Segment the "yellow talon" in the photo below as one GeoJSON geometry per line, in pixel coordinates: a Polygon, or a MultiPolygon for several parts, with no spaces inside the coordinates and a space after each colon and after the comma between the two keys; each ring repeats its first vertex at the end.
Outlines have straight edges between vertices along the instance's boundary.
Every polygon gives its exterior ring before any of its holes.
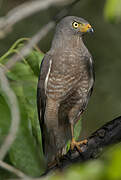
{"type": "Polygon", "coordinates": [[[79,145],[84,144],[86,144],[88,142],[87,139],[80,141],[78,142],[74,140],[76,139],[72,138],[71,146],[71,150],[73,150],[75,146],[77,148],[79,152],[83,152],[82,151],[79,145]]]}

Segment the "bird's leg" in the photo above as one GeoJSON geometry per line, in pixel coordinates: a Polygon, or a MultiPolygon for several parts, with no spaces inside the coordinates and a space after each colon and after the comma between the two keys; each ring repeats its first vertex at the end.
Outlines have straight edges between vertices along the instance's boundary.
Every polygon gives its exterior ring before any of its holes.
{"type": "Polygon", "coordinates": [[[74,137],[74,127],[72,123],[71,125],[71,129],[72,137],[71,146],[71,150],[73,150],[75,146],[77,148],[79,152],[83,152],[82,151],[79,145],[84,144],[88,143],[87,142],[87,139],[77,142],[74,137]]]}

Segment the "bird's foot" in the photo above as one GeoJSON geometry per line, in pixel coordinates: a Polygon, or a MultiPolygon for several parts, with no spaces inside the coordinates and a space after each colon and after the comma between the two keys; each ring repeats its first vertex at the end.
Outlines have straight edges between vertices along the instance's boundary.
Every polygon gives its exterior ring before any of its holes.
{"type": "Polygon", "coordinates": [[[87,142],[87,139],[80,141],[78,142],[74,140],[76,139],[72,138],[71,146],[71,150],[75,149],[73,148],[76,147],[79,152],[83,152],[82,151],[80,147],[80,145],[85,144],[87,144],[88,140],[87,142]]]}

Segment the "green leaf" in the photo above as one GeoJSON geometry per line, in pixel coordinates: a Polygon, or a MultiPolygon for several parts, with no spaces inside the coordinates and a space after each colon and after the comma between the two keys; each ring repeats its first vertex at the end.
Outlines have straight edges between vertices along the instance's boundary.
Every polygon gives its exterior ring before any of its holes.
{"type": "Polygon", "coordinates": [[[30,55],[27,57],[27,61],[31,67],[35,75],[38,77],[40,69],[40,65],[44,56],[44,54],[38,51],[32,51],[30,55]]]}
{"type": "Polygon", "coordinates": [[[114,180],[121,179],[121,167],[120,169],[121,165],[121,147],[118,146],[118,148],[116,148],[112,151],[114,152],[108,152],[111,153],[110,159],[108,163],[110,164],[107,166],[107,170],[106,170],[108,177],[110,180],[114,180]]]}
{"type": "MultiPolygon", "coordinates": [[[[45,163],[43,155],[41,139],[41,133],[38,119],[37,115],[36,98],[36,93],[38,77],[39,73],[39,69],[41,61],[42,61],[43,55],[41,52],[36,51],[32,51],[28,57],[27,56],[27,60],[21,61],[16,63],[12,70],[7,73],[7,76],[9,80],[10,84],[16,95],[18,99],[20,111],[20,120],[21,118],[20,124],[19,131],[15,140],[11,148],[10,147],[9,156],[10,162],[17,168],[24,172],[24,173],[34,177],[40,176],[43,171],[44,171],[44,165],[45,163]]],[[[9,109],[7,105],[2,96],[0,96],[0,142],[2,143],[4,139],[4,136],[7,135],[10,124],[10,114],[9,109]]],[[[4,65],[8,60],[8,56],[14,51],[15,52],[14,46],[20,47],[17,40],[15,45],[11,48],[10,47],[10,52],[2,56],[1,61],[4,65]],[[6,59],[3,58],[5,57],[6,59]]]]}
{"type": "Polygon", "coordinates": [[[42,146],[40,146],[41,142],[40,135],[41,134],[39,125],[38,123],[38,127],[34,124],[38,122],[38,119],[36,114],[35,116],[35,112],[37,114],[36,108],[36,93],[37,81],[37,77],[34,75],[33,70],[29,64],[25,62],[18,62],[14,67],[11,72],[8,73],[8,75],[11,80],[11,85],[17,96],[18,97],[21,114],[21,122],[18,134],[16,140],[11,148],[9,153],[11,162],[13,163],[15,167],[16,167],[25,173],[32,176],[38,176],[43,172],[44,168],[43,163],[43,159],[42,146]],[[33,137],[33,129],[33,125],[36,132],[37,130],[36,137],[35,139],[35,133],[33,137]]]}
{"type": "Polygon", "coordinates": [[[81,132],[82,124],[82,118],[80,118],[80,119],[75,125],[74,130],[74,134],[75,140],[78,140],[79,137],[81,132]]]}
{"type": "Polygon", "coordinates": [[[0,180],[13,179],[18,177],[12,173],[9,172],[1,168],[0,169],[0,180]]]}
{"type": "MultiPolygon", "coordinates": [[[[36,177],[41,175],[44,170],[44,167],[42,162],[42,158],[41,156],[39,147],[37,148],[34,138],[31,133],[29,129],[22,126],[24,125],[22,124],[19,130],[19,132],[15,141],[11,149],[9,154],[11,162],[12,162],[15,167],[19,169],[23,172],[31,176],[36,177]]],[[[25,120],[26,122],[26,117],[22,120],[25,120]]]]}
{"type": "Polygon", "coordinates": [[[106,19],[112,22],[116,22],[121,20],[121,0],[107,0],[105,6],[104,11],[104,15],[105,19],[106,19]]]}

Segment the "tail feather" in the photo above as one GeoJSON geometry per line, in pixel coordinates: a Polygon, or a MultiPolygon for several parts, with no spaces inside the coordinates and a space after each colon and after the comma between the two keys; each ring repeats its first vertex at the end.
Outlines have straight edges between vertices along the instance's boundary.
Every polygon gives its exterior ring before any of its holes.
{"type": "Polygon", "coordinates": [[[45,131],[44,130],[45,137],[44,141],[43,146],[44,153],[48,164],[49,163],[50,163],[56,160],[57,157],[61,156],[66,153],[66,145],[69,139],[71,139],[71,131],[69,126],[64,126],[66,127],[63,127],[56,129],[56,131],[53,130],[49,132],[45,131]]]}
{"type": "MultiPolygon", "coordinates": [[[[53,161],[59,156],[61,156],[63,152],[63,148],[65,148],[66,144],[71,138],[71,132],[70,123],[68,122],[67,115],[64,116],[60,115],[59,110],[59,102],[56,101],[52,99],[48,98],[47,98],[46,102],[46,106],[44,115],[43,134],[42,132],[43,140],[43,149],[45,156],[47,160],[47,163],[51,163],[53,161]]],[[[64,112],[60,113],[63,114],[63,113],[64,112]]]]}

